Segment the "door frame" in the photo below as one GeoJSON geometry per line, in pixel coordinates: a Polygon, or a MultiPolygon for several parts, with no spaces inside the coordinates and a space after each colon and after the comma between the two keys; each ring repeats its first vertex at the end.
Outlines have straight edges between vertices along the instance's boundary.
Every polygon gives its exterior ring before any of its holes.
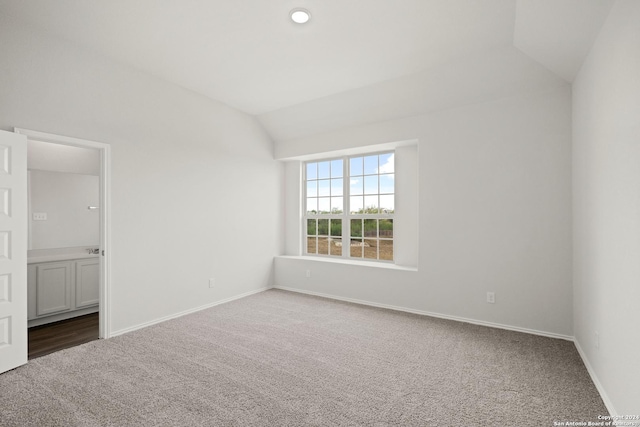
{"type": "Polygon", "coordinates": [[[100,154],[100,248],[101,252],[99,302],[99,338],[111,338],[111,262],[111,179],[111,148],[109,144],[47,133],[19,128],[14,128],[14,132],[26,136],[28,140],[32,140],[82,148],[97,149],[100,154]]]}

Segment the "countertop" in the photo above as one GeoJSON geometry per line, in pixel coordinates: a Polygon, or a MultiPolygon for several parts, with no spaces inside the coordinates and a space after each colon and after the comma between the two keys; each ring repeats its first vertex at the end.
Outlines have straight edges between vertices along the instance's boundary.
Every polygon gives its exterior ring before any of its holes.
{"type": "Polygon", "coordinates": [[[91,247],[79,247],[75,248],[57,248],[53,249],[31,250],[28,251],[28,264],[47,262],[63,261],[81,259],[97,258],[100,254],[89,254],[88,251],[91,247]]]}

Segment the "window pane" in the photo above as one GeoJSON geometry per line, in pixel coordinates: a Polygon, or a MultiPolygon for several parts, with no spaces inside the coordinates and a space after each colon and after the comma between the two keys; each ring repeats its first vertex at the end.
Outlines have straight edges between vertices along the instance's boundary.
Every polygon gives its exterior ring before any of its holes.
{"type": "Polygon", "coordinates": [[[308,163],[307,166],[306,178],[309,179],[317,179],[317,163],[308,163]]]}
{"type": "Polygon", "coordinates": [[[382,238],[393,238],[393,219],[380,219],[378,224],[379,228],[379,237],[382,238]]]}
{"type": "Polygon", "coordinates": [[[318,178],[321,179],[330,178],[330,162],[326,161],[327,162],[319,162],[318,165],[318,178]]]}
{"type": "Polygon", "coordinates": [[[365,219],[364,222],[364,236],[367,237],[374,237],[374,238],[378,236],[377,231],[377,219],[365,219]]]}
{"type": "Polygon", "coordinates": [[[334,196],[342,196],[343,194],[343,180],[341,179],[332,179],[331,182],[331,195],[334,196]]]}
{"type": "Polygon", "coordinates": [[[380,175],[380,193],[394,193],[394,175],[392,174],[389,174],[385,175],[380,175]]]}
{"type": "Polygon", "coordinates": [[[330,229],[331,236],[338,237],[342,237],[342,220],[332,220],[331,225],[331,231],[330,229]]]}
{"type": "Polygon", "coordinates": [[[317,181],[307,181],[307,197],[317,197],[317,181]]]}
{"type": "Polygon", "coordinates": [[[307,235],[312,236],[316,235],[316,229],[317,231],[316,224],[316,220],[314,219],[308,219],[307,222],[307,235]]]}
{"type": "Polygon", "coordinates": [[[350,176],[364,175],[363,174],[363,158],[361,157],[357,157],[355,158],[351,158],[350,161],[350,176]]]}
{"type": "MultiPolygon", "coordinates": [[[[337,239],[333,237],[330,240],[329,251],[330,255],[342,255],[342,239],[337,239]]],[[[342,237],[342,219],[331,219],[331,236],[342,237]]]]}
{"type": "Polygon", "coordinates": [[[379,176],[376,175],[372,176],[365,176],[364,179],[364,194],[378,194],[378,177],[379,176]]]}
{"type": "Polygon", "coordinates": [[[318,240],[317,246],[318,252],[316,253],[321,254],[328,255],[329,253],[329,242],[328,237],[319,237],[318,240]]]}
{"type": "Polygon", "coordinates": [[[316,214],[317,212],[317,198],[307,198],[307,213],[310,214],[316,214]]]}
{"type": "Polygon", "coordinates": [[[363,177],[359,176],[361,177],[354,177],[350,178],[350,191],[351,195],[362,195],[363,193],[363,186],[364,182],[363,177]]]}
{"type": "Polygon", "coordinates": [[[330,255],[342,256],[342,239],[338,239],[334,238],[331,239],[330,240],[330,245],[329,249],[330,251],[330,255]]]}
{"type": "Polygon", "coordinates": [[[364,242],[364,258],[367,259],[378,259],[377,246],[377,240],[373,239],[365,239],[364,242]]]}
{"type": "Polygon", "coordinates": [[[363,241],[360,239],[351,239],[350,250],[350,256],[356,258],[362,258],[363,252],[363,241]]]}
{"type": "Polygon", "coordinates": [[[334,178],[339,178],[343,176],[343,160],[339,159],[340,160],[335,160],[331,161],[331,177],[334,178]]]}
{"type": "Polygon", "coordinates": [[[394,195],[384,195],[380,196],[380,208],[382,213],[394,213],[394,195]]]}
{"type": "Polygon", "coordinates": [[[327,219],[319,219],[318,222],[318,235],[327,236],[329,231],[329,220],[327,219]]]}
{"type": "Polygon", "coordinates": [[[394,153],[386,153],[388,154],[383,154],[379,156],[379,172],[377,172],[381,174],[390,173],[394,173],[394,153]]]}
{"type": "Polygon", "coordinates": [[[343,197],[331,197],[331,213],[334,214],[339,214],[343,213],[344,209],[343,202],[343,197]]]}
{"type": "Polygon", "coordinates": [[[379,259],[381,260],[385,260],[392,261],[393,259],[393,240],[379,240],[379,259]]]}
{"type": "Polygon", "coordinates": [[[307,253],[310,254],[314,254],[316,253],[317,243],[317,238],[315,237],[307,237],[307,253]]]}
{"type": "Polygon", "coordinates": [[[334,219],[333,218],[330,222],[331,229],[330,230],[330,235],[338,237],[342,236],[342,220],[334,219]]]}
{"type": "Polygon", "coordinates": [[[350,198],[350,209],[351,213],[362,213],[363,209],[363,205],[364,201],[362,196],[356,196],[350,198]]]}
{"type": "Polygon", "coordinates": [[[362,237],[362,220],[360,219],[352,219],[350,223],[351,228],[350,232],[352,237],[362,237]]]}
{"type": "Polygon", "coordinates": [[[376,174],[378,173],[378,157],[377,155],[375,156],[370,156],[364,157],[364,173],[365,175],[376,174]]]}
{"type": "Polygon", "coordinates": [[[365,196],[364,199],[365,212],[373,214],[378,213],[378,196],[365,196]]]}
{"type": "Polygon", "coordinates": [[[326,179],[328,180],[323,180],[317,181],[318,185],[318,196],[322,197],[323,196],[330,196],[330,180],[326,179]]]}
{"type": "Polygon", "coordinates": [[[318,213],[321,214],[326,214],[330,213],[330,199],[329,197],[325,197],[323,198],[319,198],[318,201],[318,213]]]}

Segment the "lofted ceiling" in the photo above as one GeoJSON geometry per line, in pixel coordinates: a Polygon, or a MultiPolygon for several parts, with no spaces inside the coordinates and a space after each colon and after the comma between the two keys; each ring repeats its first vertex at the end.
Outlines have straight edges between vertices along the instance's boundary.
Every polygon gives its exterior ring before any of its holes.
{"type": "Polygon", "coordinates": [[[613,0],[517,0],[516,23],[514,37],[514,46],[544,65],[567,81],[572,82],[597,36],[613,4],[613,0]]]}
{"type": "Polygon", "coordinates": [[[530,90],[573,81],[614,0],[165,0],[0,0],[0,14],[32,29],[65,40],[256,116],[276,140],[295,138],[340,127],[380,120],[504,96],[511,90],[530,90]],[[289,11],[296,6],[311,10],[312,20],[303,26],[289,21],[289,11]]]}

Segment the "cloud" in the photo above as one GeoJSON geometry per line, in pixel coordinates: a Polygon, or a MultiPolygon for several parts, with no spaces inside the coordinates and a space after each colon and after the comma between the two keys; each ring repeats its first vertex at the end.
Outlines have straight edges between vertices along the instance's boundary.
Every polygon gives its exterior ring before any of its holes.
{"type": "Polygon", "coordinates": [[[394,173],[394,161],[395,153],[392,153],[387,160],[387,162],[379,166],[378,173],[383,174],[390,174],[394,173]]]}

